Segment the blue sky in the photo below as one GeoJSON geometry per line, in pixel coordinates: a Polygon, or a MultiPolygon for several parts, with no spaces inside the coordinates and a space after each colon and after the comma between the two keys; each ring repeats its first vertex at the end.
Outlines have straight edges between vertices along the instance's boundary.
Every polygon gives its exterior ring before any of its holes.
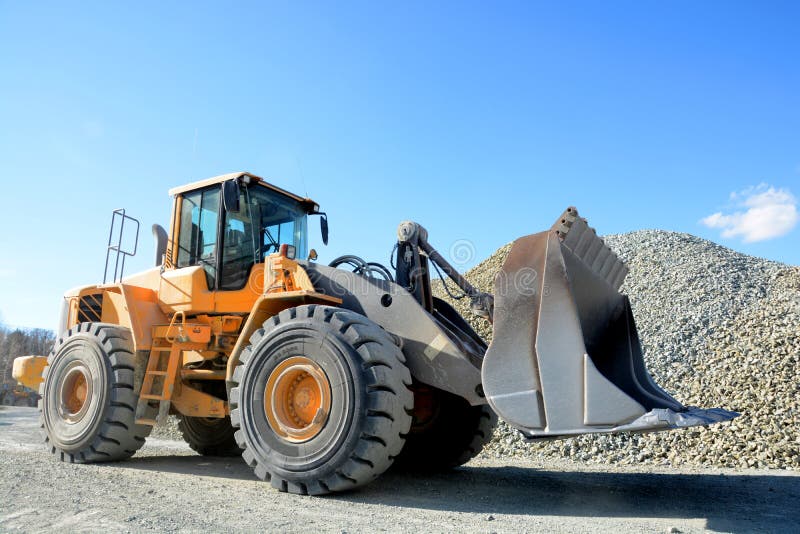
{"type": "MultiPolygon", "coordinates": [[[[657,228],[693,233],[750,254],[800,265],[800,231],[790,217],[800,191],[800,4],[793,2],[345,2],[217,3],[0,3],[0,176],[4,199],[0,217],[0,320],[11,325],[54,327],[61,295],[68,287],[100,281],[111,210],[123,206],[146,225],[169,222],[169,187],[234,170],[250,170],[283,187],[316,199],[330,215],[331,243],[322,248],[315,221],[311,240],[324,262],[346,252],[386,263],[400,220],[416,219],[429,229],[432,243],[445,253],[465,239],[475,250],[465,269],[513,238],[547,228],[567,205],[574,204],[602,234],[657,228]],[[782,231],[763,230],[774,215],[782,231]]],[[[129,272],[150,266],[152,239],[146,230],[129,272]]]]}

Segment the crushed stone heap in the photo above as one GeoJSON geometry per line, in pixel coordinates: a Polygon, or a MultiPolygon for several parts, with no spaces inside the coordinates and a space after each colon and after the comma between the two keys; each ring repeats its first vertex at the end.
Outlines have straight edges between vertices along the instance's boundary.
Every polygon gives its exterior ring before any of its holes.
{"type": "MultiPolygon", "coordinates": [[[[490,445],[482,453],[491,457],[567,458],[594,463],[645,463],[692,466],[743,467],[800,469],[800,268],[745,255],[689,234],[650,230],[603,237],[607,244],[631,267],[621,291],[629,295],[645,353],[645,361],[656,382],[685,405],[718,406],[743,414],[732,422],[709,427],[644,434],[586,435],[564,440],[526,444],[516,430],[501,422],[490,445]]],[[[480,290],[492,292],[494,278],[511,247],[506,245],[464,275],[480,290]]],[[[452,301],[436,281],[433,293],[454,305],[486,341],[491,341],[491,325],[469,312],[467,299],[452,301]]]]}

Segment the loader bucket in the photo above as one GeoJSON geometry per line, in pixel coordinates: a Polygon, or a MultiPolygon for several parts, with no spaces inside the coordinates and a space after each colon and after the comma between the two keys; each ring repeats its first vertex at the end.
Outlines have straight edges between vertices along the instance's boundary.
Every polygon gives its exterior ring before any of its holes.
{"type": "Polygon", "coordinates": [[[739,414],[722,409],[702,409],[684,406],[656,384],[647,371],[629,299],[618,291],[628,271],[627,267],[573,208],[568,208],[550,230],[516,240],[495,282],[495,305],[493,319],[493,337],[482,366],[483,387],[490,405],[499,415],[529,438],[553,438],[579,434],[627,431],[652,431],[716,423],[733,419],[739,414]]]}

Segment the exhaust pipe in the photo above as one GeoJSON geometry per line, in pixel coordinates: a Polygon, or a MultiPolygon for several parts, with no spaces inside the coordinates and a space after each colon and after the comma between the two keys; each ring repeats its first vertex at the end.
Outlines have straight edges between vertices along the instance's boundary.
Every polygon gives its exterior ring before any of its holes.
{"type": "Polygon", "coordinates": [[[647,371],[629,300],[618,291],[628,271],[627,267],[576,211],[570,206],[549,231],[516,239],[495,283],[493,340],[488,349],[482,367],[482,382],[489,403],[500,416],[530,439],[626,431],[652,431],[716,423],[733,419],[737,413],[722,409],[702,409],[684,406],[656,384],[647,371]]]}

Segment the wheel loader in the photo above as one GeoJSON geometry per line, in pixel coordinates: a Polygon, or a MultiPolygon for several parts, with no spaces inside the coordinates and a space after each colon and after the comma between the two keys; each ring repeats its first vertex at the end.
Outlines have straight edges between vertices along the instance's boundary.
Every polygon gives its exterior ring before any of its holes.
{"type": "Polygon", "coordinates": [[[573,207],[566,210],[549,230],[517,239],[497,277],[493,295],[478,291],[433,247],[423,226],[409,221],[399,224],[391,268],[353,256],[341,256],[329,265],[318,264],[309,244],[308,220],[319,216],[322,242],[328,243],[328,219],[315,202],[284,190],[251,173],[241,172],[215,177],[170,190],[173,206],[169,230],[153,225],[156,248],[154,268],[124,277],[125,259],[136,252],[140,222],[119,209],[113,213],[103,283],[68,290],[63,297],[56,345],[49,356],[16,359],[13,375],[21,383],[38,389],[44,444],[60,461],[82,463],[128,459],[142,446],[154,425],[169,414],[177,415],[184,439],[202,455],[241,455],[257,476],[280,491],[315,495],[355,488],[370,482],[394,464],[400,469],[439,470],[465,464],[488,442],[499,416],[531,442],[590,433],[657,431],[727,421],[739,414],[725,410],[686,407],[662,390],[647,373],[629,299],[618,291],[628,269],[573,207]],[[460,288],[475,313],[493,324],[493,340],[488,346],[453,307],[432,293],[431,268],[460,288]]]}

